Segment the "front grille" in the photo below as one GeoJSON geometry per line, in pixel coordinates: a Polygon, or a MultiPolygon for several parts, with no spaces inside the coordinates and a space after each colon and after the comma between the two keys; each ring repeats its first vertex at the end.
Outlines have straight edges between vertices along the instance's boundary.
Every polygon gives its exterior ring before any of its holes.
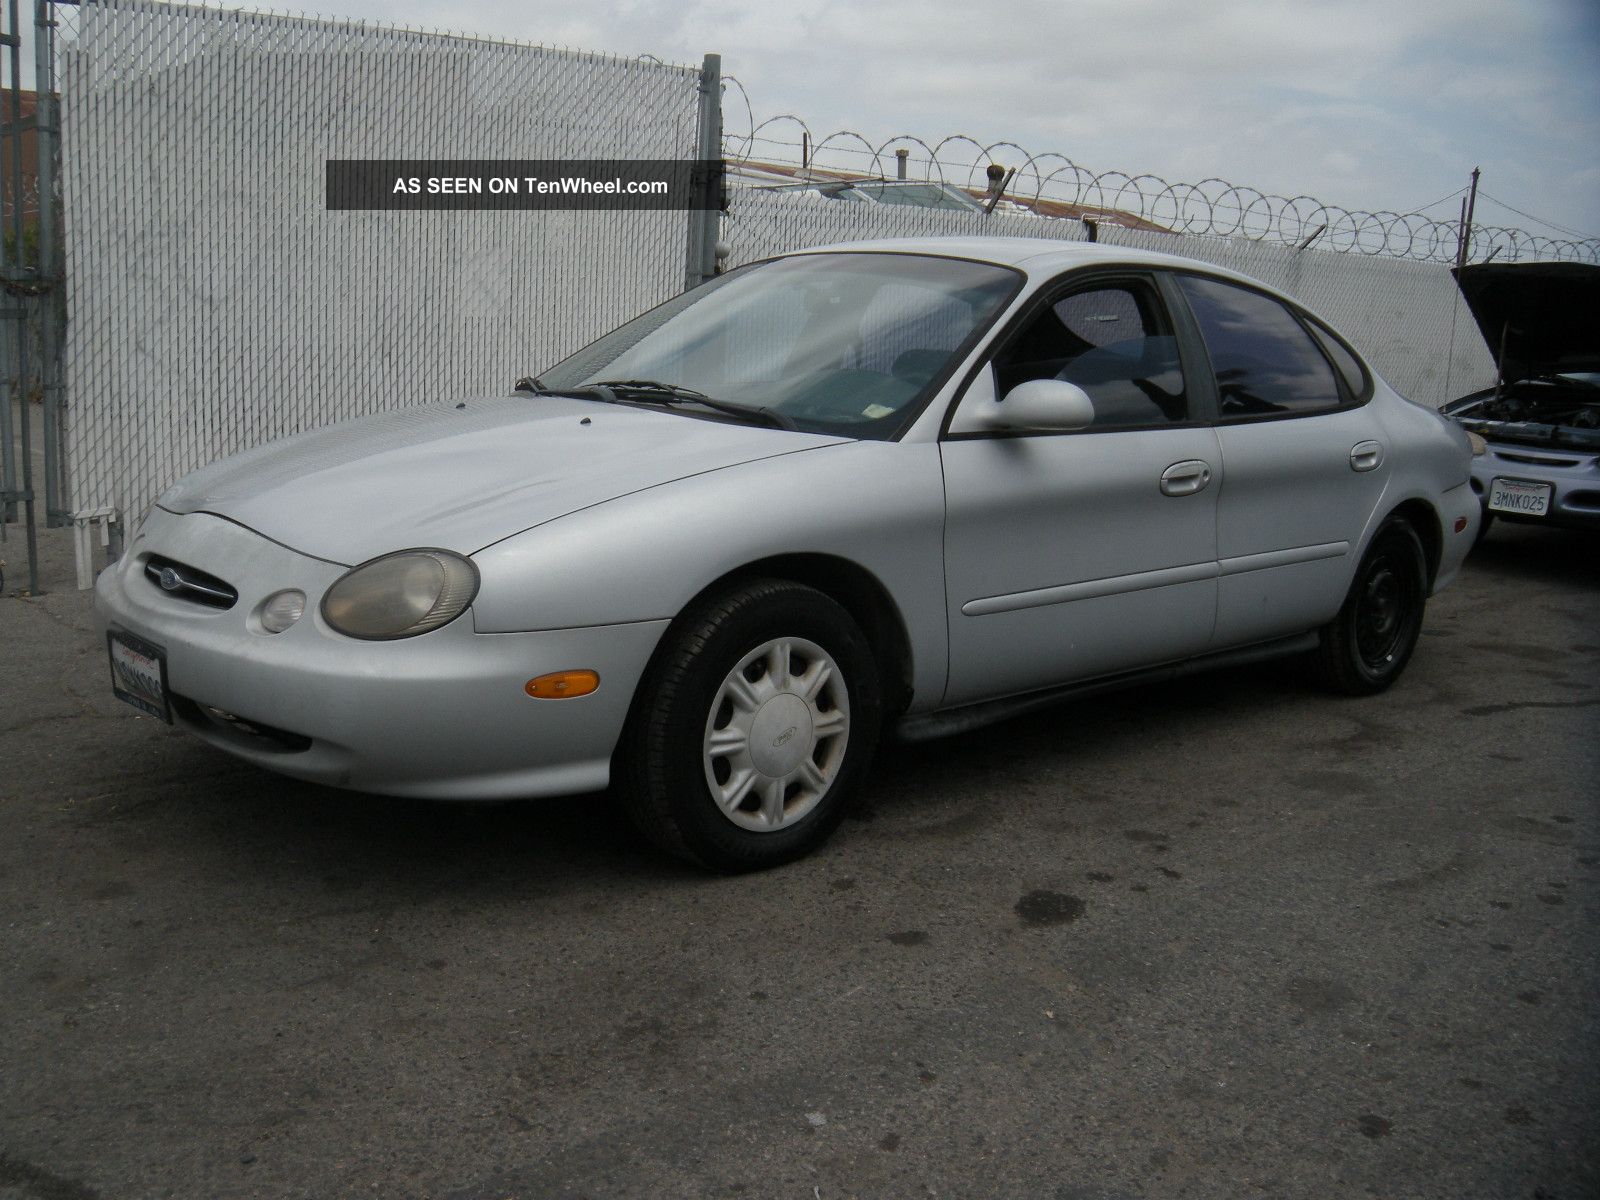
{"type": "Polygon", "coordinates": [[[236,603],[238,596],[236,589],[221,579],[192,567],[161,556],[152,555],[145,561],[144,574],[153,584],[167,594],[175,598],[219,610],[228,610],[236,603]]]}
{"type": "Polygon", "coordinates": [[[1578,465],[1581,459],[1558,457],[1543,456],[1521,453],[1515,453],[1501,449],[1496,451],[1497,456],[1500,460],[1530,465],[1561,467],[1572,467],[1578,465]]]}

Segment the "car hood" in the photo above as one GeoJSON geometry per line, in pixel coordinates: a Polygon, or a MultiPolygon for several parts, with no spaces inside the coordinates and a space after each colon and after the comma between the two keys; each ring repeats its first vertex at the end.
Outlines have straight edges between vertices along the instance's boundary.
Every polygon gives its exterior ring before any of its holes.
{"type": "Polygon", "coordinates": [[[1600,264],[1546,263],[1490,263],[1470,265],[1454,270],[1462,294],[1507,382],[1545,375],[1600,370],[1600,264]]]}
{"type": "Polygon", "coordinates": [[[237,522],[297,551],[348,566],[397,549],[426,546],[470,554],[515,533],[599,503],[699,473],[836,443],[846,439],[709,420],[674,413],[561,398],[510,397],[401,410],[289,437],[212,464],[184,479],[160,497],[159,506],[174,513],[208,512],[237,522]]]}

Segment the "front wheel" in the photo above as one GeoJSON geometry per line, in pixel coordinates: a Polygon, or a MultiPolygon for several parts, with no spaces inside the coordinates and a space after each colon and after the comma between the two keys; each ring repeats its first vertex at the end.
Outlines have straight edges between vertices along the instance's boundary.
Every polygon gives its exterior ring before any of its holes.
{"type": "Polygon", "coordinates": [[[717,871],[740,872],[775,866],[807,854],[828,838],[843,818],[850,793],[870,760],[881,719],[878,681],[873,656],[859,628],[843,608],[816,589],[780,580],[761,580],[704,601],[675,621],[643,681],[619,749],[618,780],[630,817],[643,833],[663,848],[717,871]]]}
{"type": "Polygon", "coordinates": [[[1318,657],[1323,678],[1335,689],[1355,696],[1383,691],[1400,676],[1414,649],[1421,629],[1427,593],[1427,569],[1424,548],[1410,523],[1395,517],[1379,529],[1361,563],[1345,603],[1334,620],[1322,629],[1318,657]]]}

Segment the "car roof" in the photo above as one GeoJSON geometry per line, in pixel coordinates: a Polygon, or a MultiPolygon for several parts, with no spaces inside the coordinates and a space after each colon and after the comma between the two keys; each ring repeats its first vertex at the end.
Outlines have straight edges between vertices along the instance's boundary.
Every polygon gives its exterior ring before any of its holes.
{"type": "Polygon", "coordinates": [[[929,236],[923,237],[884,239],[831,244],[793,252],[799,254],[854,252],[918,254],[963,258],[1015,267],[1027,273],[1053,274],[1076,266],[1104,264],[1186,268],[1241,281],[1277,293],[1274,289],[1248,276],[1202,261],[1169,254],[1103,243],[1073,242],[1027,237],[929,236]]]}

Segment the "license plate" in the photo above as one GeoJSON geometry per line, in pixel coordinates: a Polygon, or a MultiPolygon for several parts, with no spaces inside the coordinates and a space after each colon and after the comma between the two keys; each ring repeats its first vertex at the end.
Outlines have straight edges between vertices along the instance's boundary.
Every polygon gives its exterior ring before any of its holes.
{"type": "Polygon", "coordinates": [[[166,658],[164,649],[121,630],[111,630],[107,635],[113,690],[116,696],[144,712],[171,725],[172,721],[166,681],[166,658]]]}
{"type": "Polygon", "coordinates": [[[1532,516],[1543,516],[1548,512],[1552,484],[1505,478],[1494,478],[1491,483],[1487,508],[1491,511],[1532,516]]]}

